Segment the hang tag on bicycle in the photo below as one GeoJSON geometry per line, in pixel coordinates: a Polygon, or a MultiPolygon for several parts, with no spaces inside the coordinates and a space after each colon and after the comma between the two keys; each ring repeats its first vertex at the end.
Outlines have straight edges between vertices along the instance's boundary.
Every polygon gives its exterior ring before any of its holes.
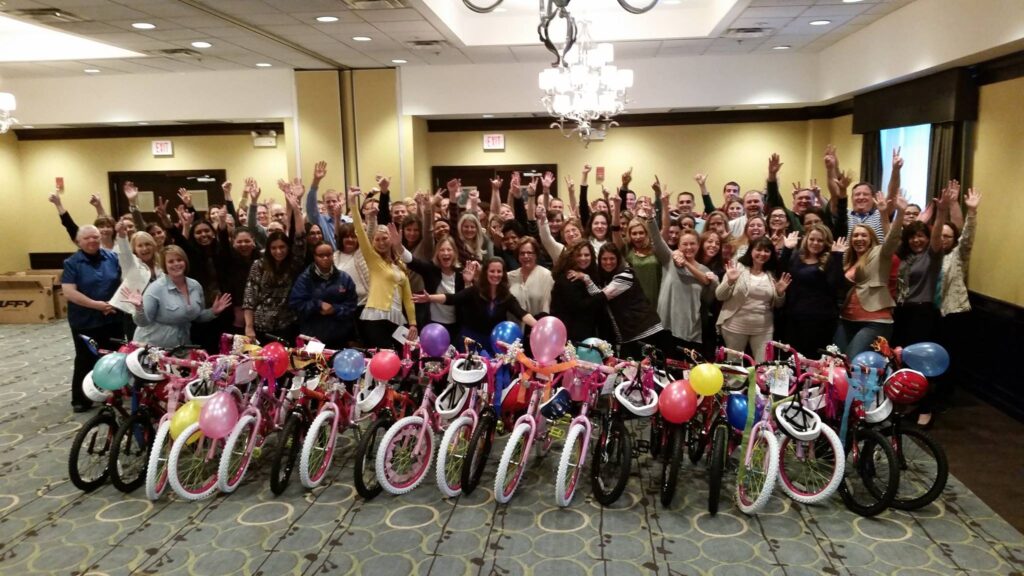
{"type": "Polygon", "coordinates": [[[312,354],[317,354],[322,353],[325,349],[325,344],[322,342],[314,340],[307,341],[305,348],[305,352],[312,354]]]}
{"type": "Polygon", "coordinates": [[[407,338],[409,331],[408,327],[402,326],[398,326],[398,328],[393,332],[392,337],[400,344],[405,345],[407,342],[407,338]]]}
{"type": "Polygon", "coordinates": [[[787,366],[774,366],[770,367],[766,375],[768,381],[770,393],[774,396],[788,396],[792,377],[792,370],[787,366]]]}

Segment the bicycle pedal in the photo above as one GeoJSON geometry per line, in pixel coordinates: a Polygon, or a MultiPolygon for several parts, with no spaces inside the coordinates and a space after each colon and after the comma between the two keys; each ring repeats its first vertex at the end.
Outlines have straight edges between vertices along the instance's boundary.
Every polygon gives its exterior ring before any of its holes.
{"type": "Polygon", "coordinates": [[[651,452],[651,445],[649,441],[638,439],[634,441],[633,448],[634,456],[651,452]]]}

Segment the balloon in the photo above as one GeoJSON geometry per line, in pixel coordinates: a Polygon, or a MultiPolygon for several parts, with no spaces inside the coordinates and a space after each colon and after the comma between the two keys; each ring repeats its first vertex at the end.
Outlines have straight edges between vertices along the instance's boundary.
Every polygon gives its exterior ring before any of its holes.
{"type": "Polygon", "coordinates": [[[697,409],[697,397],[689,382],[685,380],[677,380],[665,388],[659,397],[658,405],[659,411],[666,421],[671,423],[680,424],[687,422],[693,417],[697,409]]]}
{"type": "Polygon", "coordinates": [[[603,364],[604,359],[600,351],[593,347],[585,345],[576,346],[575,350],[577,358],[582,361],[598,365],[603,364]]]}
{"type": "Polygon", "coordinates": [[[491,350],[497,352],[503,352],[498,345],[499,341],[510,344],[522,338],[522,331],[520,327],[517,323],[509,321],[503,321],[495,326],[490,336],[490,340],[491,350]]]}
{"type": "Polygon", "coordinates": [[[450,345],[450,336],[447,330],[442,325],[435,323],[431,323],[422,328],[419,334],[420,347],[426,355],[434,357],[439,357],[443,355],[450,345]]]}
{"type": "Polygon", "coordinates": [[[227,437],[238,422],[239,416],[237,404],[233,395],[226,391],[221,391],[208,400],[202,407],[199,417],[200,430],[209,438],[218,439],[227,437]]]}
{"type": "Polygon", "coordinates": [[[902,361],[906,366],[923,374],[927,377],[935,377],[941,375],[948,369],[950,360],[947,351],[938,344],[930,342],[921,342],[904,347],[902,351],[902,361]]]}
{"type": "Polygon", "coordinates": [[[713,364],[706,363],[698,365],[691,370],[690,375],[690,380],[691,386],[695,392],[703,396],[708,396],[716,394],[720,391],[723,385],[724,378],[720,368],[713,364]]]}
{"type": "Polygon", "coordinates": [[[567,334],[566,329],[561,320],[553,316],[546,316],[538,321],[533,327],[530,338],[531,351],[535,359],[543,363],[553,362],[558,356],[564,352],[567,334]]]}
{"type": "Polygon", "coordinates": [[[884,369],[887,365],[887,361],[885,357],[878,353],[873,351],[866,351],[858,354],[854,357],[851,364],[854,366],[865,366],[876,369],[884,369]]]}
{"type": "Polygon", "coordinates": [[[382,381],[387,381],[397,375],[400,369],[400,360],[397,354],[391,350],[379,350],[370,361],[369,368],[371,375],[376,379],[382,381]]]}
{"type": "Polygon", "coordinates": [[[845,401],[849,386],[848,378],[846,370],[842,367],[838,366],[832,366],[833,378],[833,388],[837,396],[840,401],[845,401]]]}
{"type": "Polygon", "coordinates": [[[364,374],[366,362],[363,354],[358,351],[351,349],[345,349],[337,353],[333,358],[333,368],[335,373],[341,380],[348,381],[356,381],[364,374]]]}
{"type": "MultiPolygon", "coordinates": [[[[738,430],[743,430],[745,429],[748,412],[748,399],[746,393],[737,392],[729,394],[727,402],[727,420],[732,427],[738,430]]],[[[764,405],[762,398],[759,396],[757,402],[754,421],[756,422],[761,419],[764,405]]]]}
{"type": "MultiPolygon", "coordinates": [[[[187,428],[198,421],[201,413],[202,403],[194,398],[177,409],[172,417],[169,430],[172,438],[175,439],[187,428]]],[[[193,443],[199,439],[202,433],[198,432],[191,436],[186,443],[190,444],[193,443]]]]}
{"type": "Polygon", "coordinates": [[[280,377],[288,370],[289,364],[289,356],[287,351],[283,345],[278,342],[272,342],[262,348],[259,354],[261,359],[257,364],[257,369],[261,376],[268,379],[275,379],[280,377]]]}
{"type": "Polygon", "coordinates": [[[93,369],[93,380],[96,386],[102,389],[111,391],[120,389],[129,383],[131,376],[127,368],[126,361],[127,355],[123,353],[117,352],[108,354],[100,358],[96,363],[93,369]]]}

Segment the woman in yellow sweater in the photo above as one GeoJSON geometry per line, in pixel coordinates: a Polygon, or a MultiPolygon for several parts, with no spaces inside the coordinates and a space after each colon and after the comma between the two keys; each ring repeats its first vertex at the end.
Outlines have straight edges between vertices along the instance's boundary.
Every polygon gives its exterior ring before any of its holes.
{"type": "MultiPolygon", "coordinates": [[[[355,231],[359,241],[359,249],[366,263],[369,274],[369,282],[366,305],[360,317],[362,339],[369,348],[397,348],[392,335],[399,326],[408,324],[409,332],[406,339],[414,340],[418,337],[415,310],[411,295],[410,283],[403,266],[392,250],[389,231],[385,226],[376,226],[373,232],[372,243],[363,225],[361,211],[358,207],[359,188],[350,188],[349,193],[349,205],[357,208],[352,211],[355,231]]],[[[368,214],[375,220],[376,208],[372,208],[368,214]]]]}

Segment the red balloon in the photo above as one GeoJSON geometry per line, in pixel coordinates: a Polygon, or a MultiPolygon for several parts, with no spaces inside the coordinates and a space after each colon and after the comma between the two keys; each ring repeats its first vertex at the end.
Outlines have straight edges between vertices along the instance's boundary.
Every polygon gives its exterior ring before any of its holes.
{"type": "Polygon", "coordinates": [[[376,380],[385,381],[389,380],[397,375],[400,369],[401,362],[397,354],[391,350],[381,350],[376,353],[370,361],[369,368],[371,374],[376,380]]]}
{"type": "Polygon", "coordinates": [[[260,360],[257,364],[257,371],[266,378],[271,379],[279,378],[287,372],[289,365],[289,356],[287,351],[281,343],[277,342],[271,342],[262,348],[259,354],[260,360]]]}
{"type": "Polygon", "coordinates": [[[849,386],[847,373],[844,367],[834,366],[832,369],[834,374],[833,379],[833,386],[837,396],[840,401],[845,401],[849,386]]]}
{"type": "Polygon", "coordinates": [[[659,397],[658,409],[661,414],[669,423],[682,424],[687,422],[695,415],[697,408],[697,395],[687,380],[677,380],[666,387],[659,397]]]}

